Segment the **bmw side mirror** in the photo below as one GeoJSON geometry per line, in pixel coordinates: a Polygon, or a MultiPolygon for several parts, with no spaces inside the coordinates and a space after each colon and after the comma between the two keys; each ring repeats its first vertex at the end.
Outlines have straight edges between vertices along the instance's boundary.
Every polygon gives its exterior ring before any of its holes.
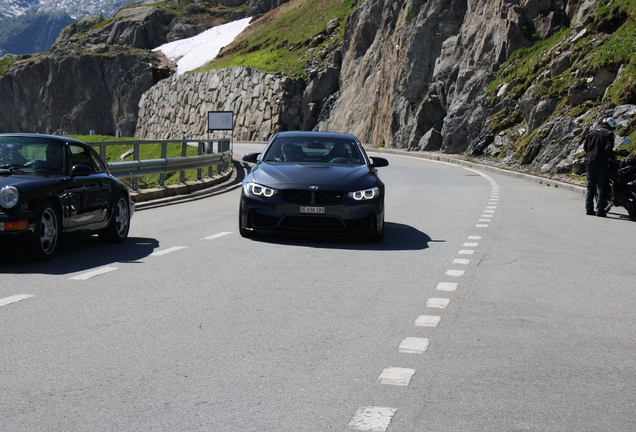
{"type": "Polygon", "coordinates": [[[371,161],[371,166],[375,168],[384,167],[389,165],[389,163],[387,159],[379,157],[370,157],[371,161]]]}
{"type": "Polygon", "coordinates": [[[261,153],[255,152],[253,153],[249,153],[244,155],[242,159],[242,161],[250,163],[256,163],[260,154],[261,153]]]}

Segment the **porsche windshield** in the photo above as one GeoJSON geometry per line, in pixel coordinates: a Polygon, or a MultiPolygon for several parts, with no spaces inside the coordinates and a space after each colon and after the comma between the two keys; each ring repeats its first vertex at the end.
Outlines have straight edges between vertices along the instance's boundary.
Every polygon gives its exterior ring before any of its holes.
{"type": "Polygon", "coordinates": [[[21,168],[30,168],[40,170],[45,170],[63,172],[65,167],[66,159],[63,143],[45,138],[17,137],[4,136],[0,138],[0,169],[7,170],[11,170],[21,168]]]}

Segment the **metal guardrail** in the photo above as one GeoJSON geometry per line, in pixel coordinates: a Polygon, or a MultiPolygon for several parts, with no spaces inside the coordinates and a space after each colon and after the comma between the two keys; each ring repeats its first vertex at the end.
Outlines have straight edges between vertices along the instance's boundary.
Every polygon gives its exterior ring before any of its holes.
{"type": "Polygon", "coordinates": [[[106,161],[106,147],[114,145],[133,145],[133,161],[128,161],[107,163],[108,168],[112,175],[118,178],[132,178],[132,191],[139,192],[138,177],[157,173],[161,176],[158,183],[160,187],[165,187],[165,173],[180,172],[180,182],[185,184],[185,170],[197,169],[197,180],[201,180],[203,176],[203,168],[208,167],[207,176],[212,177],[215,165],[218,173],[224,172],[228,169],[232,154],[230,139],[204,140],[189,140],[184,138],[172,140],[138,140],[101,142],[88,144],[94,147],[98,147],[101,158],[106,161]],[[161,145],[161,159],[139,160],[139,146],[147,144],[161,145]],[[182,156],[175,158],[167,158],[167,146],[171,143],[181,143],[182,156]],[[197,156],[187,156],[187,147],[197,146],[197,156]],[[213,152],[216,143],[217,152],[213,152]]]}

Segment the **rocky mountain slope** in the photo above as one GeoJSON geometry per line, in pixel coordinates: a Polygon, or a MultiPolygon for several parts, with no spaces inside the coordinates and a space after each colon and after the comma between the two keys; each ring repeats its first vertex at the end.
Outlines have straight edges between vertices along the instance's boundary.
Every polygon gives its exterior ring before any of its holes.
{"type": "Polygon", "coordinates": [[[28,54],[46,51],[52,46],[62,29],[73,22],[86,16],[94,14],[111,18],[120,7],[135,1],[136,0],[8,0],[0,3],[0,56],[7,54],[28,54]]]}
{"type": "MultiPolygon", "coordinates": [[[[281,129],[326,129],[353,132],[365,142],[390,148],[444,152],[483,158],[532,172],[556,173],[577,171],[581,142],[588,128],[609,114],[619,121],[618,137],[631,135],[635,129],[636,74],[632,59],[636,41],[636,0],[428,0],[367,0],[356,5],[345,24],[343,42],[326,50],[315,47],[333,31],[327,25],[320,35],[309,35],[307,44],[293,44],[293,49],[306,48],[306,74],[284,78],[293,94],[271,94],[272,101],[239,99],[248,84],[255,88],[246,93],[263,95],[254,73],[233,72],[222,76],[252,76],[223,93],[237,96],[237,111],[253,118],[268,118],[268,128],[249,132],[250,121],[243,119],[237,137],[261,137],[281,129]],[[279,102],[281,115],[262,115],[279,102]]],[[[185,89],[179,79],[196,82],[197,91],[211,93],[202,81],[176,77],[158,55],[149,51],[159,44],[197,33],[215,23],[241,18],[253,10],[277,7],[254,20],[254,29],[272,22],[271,13],[283,14],[303,6],[303,0],[283,6],[269,2],[244,4],[222,15],[213,12],[211,1],[184,1],[159,7],[143,4],[122,8],[112,21],[90,17],[66,28],[48,55],[0,61],[0,107],[16,114],[0,121],[0,130],[86,133],[86,128],[108,134],[118,131],[127,135],[132,131],[145,138],[160,138],[161,128],[138,128],[150,119],[138,118],[138,102],[157,105],[156,97],[141,97],[164,78],[160,95],[178,105],[182,99],[170,89],[185,89]],[[53,90],[68,80],[83,83],[64,93],[53,90]],[[93,68],[76,74],[65,73],[72,67],[81,69],[83,63],[93,68]]],[[[160,123],[186,134],[201,134],[200,118],[189,115],[174,119],[175,106],[144,106],[143,112],[167,118],[160,123]]],[[[239,54],[242,47],[256,55],[272,48],[240,40],[225,52],[239,54]]],[[[205,98],[193,98],[188,112],[203,112],[218,104],[205,98]]],[[[292,49],[288,42],[278,40],[275,47],[292,49]]],[[[221,75],[205,76],[217,84],[221,75]]]]}

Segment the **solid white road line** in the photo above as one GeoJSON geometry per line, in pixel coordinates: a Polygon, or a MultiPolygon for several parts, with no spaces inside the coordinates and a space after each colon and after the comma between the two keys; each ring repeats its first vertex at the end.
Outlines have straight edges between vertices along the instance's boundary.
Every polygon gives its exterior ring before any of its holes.
{"type": "Polygon", "coordinates": [[[383,370],[379,377],[381,384],[387,385],[404,386],[408,386],[411,379],[415,373],[415,369],[405,368],[390,367],[383,370]]]}
{"type": "Polygon", "coordinates": [[[186,248],[188,246],[175,246],[162,250],[153,252],[150,256],[160,256],[179,250],[186,248]]]}
{"type": "Polygon", "coordinates": [[[397,410],[395,408],[371,406],[369,407],[363,407],[359,408],[355,415],[348,425],[351,430],[370,432],[385,432],[389,426],[392,419],[397,410]]]}
{"type": "Polygon", "coordinates": [[[34,297],[33,295],[28,295],[24,294],[22,295],[15,295],[1,299],[0,300],[0,307],[26,299],[34,297]]]}
{"type": "Polygon", "coordinates": [[[113,271],[118,269],[119,268],[106,266],[107,267],[105,267],[88,272],[69,278],[72,280],[86,280],[91,278],[97,276],[113,271]]]}
{"type": "Polygon", "coordinates": [[[211,240],[219,238],[233,233],[231,232],[220,232],[222,233],[215,234],[204,238],[204,240],[211,240]]]}

